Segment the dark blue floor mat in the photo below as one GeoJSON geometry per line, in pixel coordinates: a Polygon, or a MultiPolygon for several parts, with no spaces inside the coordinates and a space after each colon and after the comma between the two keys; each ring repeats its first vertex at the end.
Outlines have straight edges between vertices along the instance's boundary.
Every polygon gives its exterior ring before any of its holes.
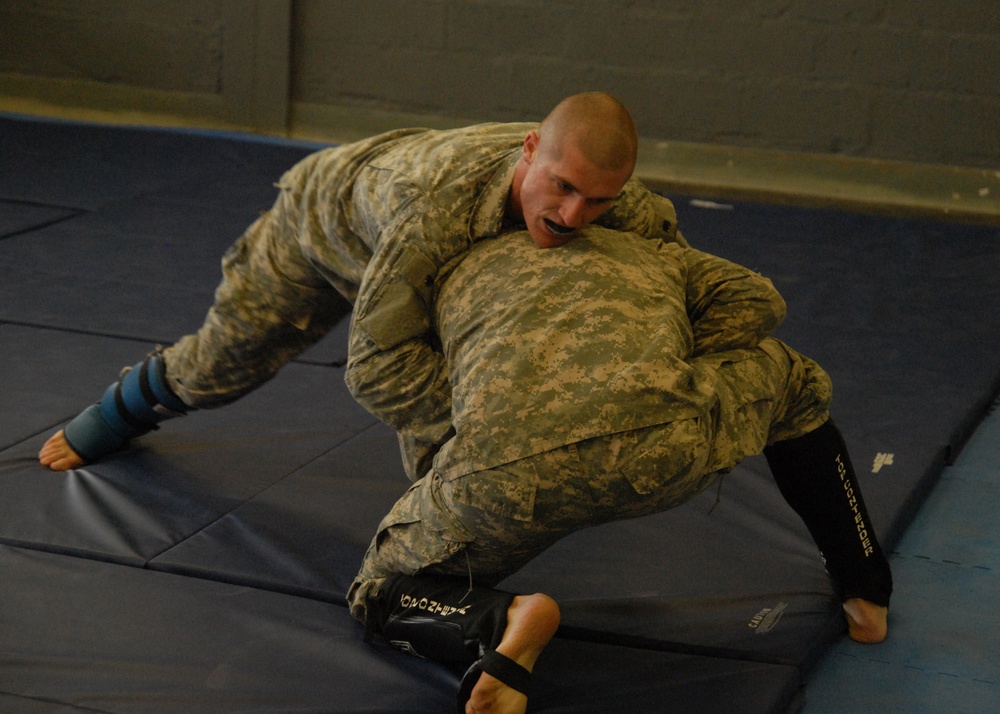
{"type": "MultiPolygon", "coordinates": [[[[226,410],[199,412],[90,467],[60,474],[36,469],[34,456],[44,439],[44,433],[0,452],[0,481],[5,496],[0,501],[0,542],[111,561],[142,565],[176,544],[186,540],[377,422],[348,397],[339,369],[292,364],[275,380],[226,410]]],[[[15,412],[36,414],[41,406],[36,402],[28,408],[10,405],[15,412]]],[[[53,422],[53,416],[38,415],[37,423],[53,422]]],[[[49,371],[47,390],[59,384],[49,371]]],[[[310,494],[303,495],[303,503],[310,503],[310,494]]]]}
{"type": "MultiPolygon", "coordinates": [[[[0,545],[0,567],[2,571],[4,667],[0,668],[0,704],[5,712],[80,711],[112,714],[246,712],[354,712],[407,713],[452,711],[460,674],[380,644],[365,644],[363,632],[341,606],[279,593],[0,545]]],[[[728,712],[782,712],[798,690],[797,671],[792,667],[663,653],[562,639],[546,651],[536,670],[537,701],[531,711],[603,713],[661,709],[693,711],[706,696],[737,700],[728,712]],[[761,681],[749,692],[742,692],[748,677],[761,681]]]]}
{"type": "Polygon", "coordinates": [[[108,204],[150,194],[170,194],[189,205],[240,206],[249,212],[268,209],[274,197],[274,183],[286,169],[310,150],[288,142],[258,142],[186,132],[109,127],[62,122],[35,121],[14,116],[0,116],[0,154],[3,158],[3,169],[0,173],[0,199],[91,211],[108,204]]]}
{"type": "Polygon", "coordinates": [[[881,646],[872,649],[850,641],[839,641],[831,648],[820,665],[810,672],[804,695],[804,714],[839,714],[845,711],[868,711],[876,701],[881,711],[981,714],[1000,708],[1000,663],[995,656],[996,642],[1000,640],[1000,621],[995,615],[995,594],[1000,586],[1000,416],[997,402],[953,463],[948,467],[896,547],[892,557],[897,594],[890,619],[890,638],[881,646]]]}
{"type": "Polygon", "coordinates": [[[21,233],[49,225],[77,215],[78,211],[71,209],[66,209],[7,201],[0,201],[0,240],[21,233]]]}
{"type": "MultiPolygon", "coordinates": [[[[40,443],[157,342],[168,342],[197,327],[212,297],[224,248],[274,199],[273,183],[305,149],[233,138],[0,118],[0,345],[0,561],[2,565],[0,708],[6,711],[441,711],[458,680],[448,669],[365,644],[342,604],[343,594],[382,515],[406,486],[391,433],[352,402],[343,384],[346,318],[330,336],[266,386],[232,406],[169,422],[125,452],[77,472],[53,475],[34,461],[40,443]],[[66,621],[43,606],[65,590],[90,619],[66,621]]],[[[514,589],[548,592],[562,603],[564,628],[538,667],[531,711],[789,712],[802,675],[844,628],[830,584],[809,535],[779,496],[761,459],[750,459],[714,489],[672,513],[586,530],[558,544],[505,584],[514,589]]],[[[844,430],[879,533],[891,546],[999,387],[1000,237],[994,228],[881,218],[829,211],[735,203],[726,211],[698,209],[677,198],[682,229],[694,246],[740,261],[772,277],[790,305],[780,336],[827,367],[835,380],[835,418],[844,430]]]]}

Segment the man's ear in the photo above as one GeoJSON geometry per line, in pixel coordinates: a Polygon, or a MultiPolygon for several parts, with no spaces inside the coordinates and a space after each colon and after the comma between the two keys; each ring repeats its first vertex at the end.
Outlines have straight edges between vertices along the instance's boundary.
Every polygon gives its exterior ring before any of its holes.
{"type": "Polygon", "coordinates": [[[538,150],[540,138],[536,130],[532,130],[525,136],[523,147],[523,156],[525,161],[530,164],[538,150]]]}

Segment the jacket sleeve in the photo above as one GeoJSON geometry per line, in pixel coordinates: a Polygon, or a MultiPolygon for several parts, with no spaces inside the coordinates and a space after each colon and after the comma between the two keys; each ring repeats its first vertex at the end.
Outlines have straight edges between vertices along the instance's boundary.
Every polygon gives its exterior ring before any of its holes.
{"type": "Polygon", "coordinates": [[[777,328],[785,317],[786,304],[770,280],[751,270],[722,258],[692,249],[682,249],[682,254],[688,270],[687,295],[687,309],[694,335],[694,356],[733,349],[752,348],[777,328]]]}
{"type": "Polygon", "coordinates": [[[594,222],[598,224],[614,230],[635,233],[645,238],[660,240],[666,243],[676,243],[684,247],[688,245],[678,229],[678,221],[675,208],[670,200],[652,192],[636,178],[631,177],[612,206],[594,222]]]}
{"type": "Polygon", "coordinates": [[[414,479],[422,476],[434,452],[449,437],[451,426],[451,391],[444,356],[431,330],[431,310],[437,266],[423,248],[424,240],[408,240],[408,232],[423,230],[418,216],[386,230],[381,249],[373,257],[366,271],[355,306],[349,334],[349,350],[345,381],[350,392],[363,407],[398,432],[407,474],[414,479]]]}

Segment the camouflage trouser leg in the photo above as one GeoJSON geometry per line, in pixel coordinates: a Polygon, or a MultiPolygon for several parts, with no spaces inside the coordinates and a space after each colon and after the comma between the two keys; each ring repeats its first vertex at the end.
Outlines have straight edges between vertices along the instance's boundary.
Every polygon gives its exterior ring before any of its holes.
{"type": "Polygon", "coordinates": [[[757,348],[710,355],[694,360],[701,376],[713,386],[718,399],[708,414],[587,440],[490,469],[446,479],[433,471],[410,488],[380,525],[349,596],[355,616],[363,619],[365,601],[391,573],[431,573],[471,577],[478,585],[491,586],[516,571],[561,538],[577,530],[600,523],[668,510],[695,496],[747,456],[760,453],[768,442],[810,432],[827,421],[831,394],[829,378],[819,366],[770,338],[757,348]]]}
{"type": "Polygon", "coordinates": [[[198,332],[184,337],[164,351],[168,382],[176,394],[190,407],[211,408],[232,402],[273,377],[281,367],[324,336],[340,318],[350,310],[350,306],[304,257],[298,242],[298,205],[291,191],[282,191],[273,208],[259,218],[227,252],[222,259],[223,278],[215,293],[215,301],[198,332]]]}

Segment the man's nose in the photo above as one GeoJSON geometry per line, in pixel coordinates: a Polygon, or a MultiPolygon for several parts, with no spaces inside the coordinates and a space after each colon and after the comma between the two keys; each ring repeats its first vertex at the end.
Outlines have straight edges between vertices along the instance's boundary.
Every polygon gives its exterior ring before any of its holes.
{"type": "Polygon", "coordinates": [[[560,216],[564,225],[576,228],[583,226],[586,206],[586,200],[581,196],[573,196],[567,198],[563,203],[560,212],[560,216]]]}

